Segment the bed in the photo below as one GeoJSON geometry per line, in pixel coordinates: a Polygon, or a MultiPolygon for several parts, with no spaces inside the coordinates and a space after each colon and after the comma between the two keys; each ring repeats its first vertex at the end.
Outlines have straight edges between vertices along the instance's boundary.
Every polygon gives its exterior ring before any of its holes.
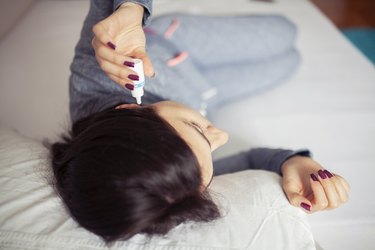
{"type": "MultiPolygon", "coordinates": [[[[304,217],[299,211],[290,212],[299,218],[301,227],[306,226],[306,235],[301,236],[301,241],[308,242],[307,249],[312,246],[310,232],[323,249],[371,249],[375,243],[375,201],[367,194],[375,189],[375,121],[375,67],[340,34],[338,30],[307,0],[280,0],[272,2],[241,0],[202,0],[154,0],[154,14],[159,15],[176,11],[211,15],[275,13],[285,15],[295,23],[299,30],[297,46],[302,56],[302,64],[295,75],[277,88],[224,108],[212,119],[218,126],[229,132],[231,138],[228,144],[213,155],[217,158],[254,146],[282,147],[295,149],[308,148],[313,152],[314,158],[327,168],[345,177],[352,186],[350,202],[333,211],[322,212],[304,217]]],[[[13,157],[14,161],[2,159],[0,167],[21,166],[28,148],[39,148],[40,141],[45,138],[54,139],[69,127],[68,104],[68,87],[69,67],[83,20],[88,10],[89,0],[61,1],[25,1],[25,8],[19,10],[7,32],[2,34],[0,46],[0,126],[17,129],[17,134],[6,129],[1,130],[1,156],[13,157]]],[[[10,199],[5,199],[3,190],[0,210],[11,203],[10,199]]],[[[5,221],[0,221],[0,230],[6,226],[5,221]]],[[[8,183],[2,178],[2,188],[8,183]]],[[[1,171],[3,177],[10,173],[1,171]]]]}

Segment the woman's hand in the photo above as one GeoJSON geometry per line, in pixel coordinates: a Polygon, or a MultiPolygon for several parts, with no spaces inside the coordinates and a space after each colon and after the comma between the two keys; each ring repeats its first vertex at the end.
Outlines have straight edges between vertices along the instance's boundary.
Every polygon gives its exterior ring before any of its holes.
{"type": "Polygon", "coordinates": [[[326,170],[311,158],[302,156],[294,156],[284,162],[281,169],[283,176],[283,188],[291,204],[295,206],[304,208],[308,212],[316,212],[316,211],[333,209],[348,201],[348,195],[350,187],[346,180],[340,176],[335,174],[331,174],[328,170],[326,170]]]}
{"type": "Polygon", "coordinates": [[[133,58],[140,58],[143,62],[145,75],[150,77],[154,75],[154,70],[150,60],[146,53],[145,46],[146,41],[144,32],[142,26],[142,22],[144,9],[143,6],[130,2],[126,2],[119,7],[115,12],[105,19],[93,26],[94,37],[92,41],[92,45],[95,51],[96,58],[102,70],[114,81],[124,87],[126,85],[127,89],[133,87],[126,84],[130,84],[133,85],[133,80],[138,80],[136,72],[132,70],[134,66],[133,58]]]}

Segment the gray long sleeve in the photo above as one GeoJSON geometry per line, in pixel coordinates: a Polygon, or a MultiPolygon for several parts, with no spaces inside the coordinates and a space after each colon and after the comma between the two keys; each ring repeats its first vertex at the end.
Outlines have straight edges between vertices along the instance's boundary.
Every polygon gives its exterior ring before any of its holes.
{"type": "Polygon", "coordinates": [[[311,157],[310,151],[306,149],[298,150],[297,151],[280,149],[260,148],[256,148],[250,150],[239,153],[235,155],[220,159],[214,162],[214,175],[219,175],[241,171],[249,169],[259,169],[271,171],[277,173],[282,176],[281,169],[281,165],[288,159],[293,156],[298,155],[311,157]]]}

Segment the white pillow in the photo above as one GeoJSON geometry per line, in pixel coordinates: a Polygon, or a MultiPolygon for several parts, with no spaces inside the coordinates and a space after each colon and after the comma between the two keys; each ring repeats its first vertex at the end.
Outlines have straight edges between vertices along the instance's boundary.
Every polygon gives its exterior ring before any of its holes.
{"type": "MultiPolygon", "coordinates": [[[[114,244],[111,249],[258,249],[315,249],[313,237],[306,219],[306,214],[298,208],[291,206],[285,196],[280,185],[280,177],[274,173],[257,170],[250,170],[241,172],[215,177],[210,187],[212,195],[221,210],[223,217],[210,223],[188,223],[180,225],[163,237],[154,237],[148,238],[143,235],[137,235],[127,241],[119,241],[114,244]]],[[[49,176],[47,151],[39,142],[25,138],[8,129],[0,128],[0,248],[9,250],[18,249],[80,249],[107,249],[99,237],[78,226],[67,213],[64,209],[61,202],[47,181],[49,176]]]]}

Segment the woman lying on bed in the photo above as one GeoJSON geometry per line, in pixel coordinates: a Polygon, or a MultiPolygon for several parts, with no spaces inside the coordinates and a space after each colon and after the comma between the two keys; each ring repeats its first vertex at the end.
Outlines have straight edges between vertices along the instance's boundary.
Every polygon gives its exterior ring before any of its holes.
{"type": "Polygon", "coordinates": [[[264,90],[279,83],[294,71],[300,59],[293,47],[296,29],[286,18],[275,16],[211,17],[180,15],[158,17],[145,29],[149,54],[145,53],[145,37],[142,26],[147,21],[151,11],[150,3],[146,1],[140,5],[128,2],[122,4],[105,0],[93,0],[78,43],[71,69],[70,87],[72,127],[71,133],[61,142],[53,144],[51,150],[53,167],[57,190],[73,218],[83,227],[100,236],[107,242],[119,239],[128,239],[137,233],[164,234],[178,224],[188,221],[210,221],[220,217],[219,209],[210,198],[208,187],[213,176],[248,169],[263,169],[273,171],[283,176],[283,188],[291,204],[302,208],[308,213],[337,207],[348,200],[349,185],[341,176],[331,173],[309,157],[310,153],[306,150],[295,151],[279,149],[257,148],[213,162],[210,153],[227,142],[228,137],[225,132],[217,128],[196,110],[210,114],[217,111],[219,106],[264,90]],[[138,77],[134,71],[134,57],[142,58],[147,76],[157,75],[146,82],[142,105],[135,104],[129,90],[133,89],[133,83],[138,77]]]}

